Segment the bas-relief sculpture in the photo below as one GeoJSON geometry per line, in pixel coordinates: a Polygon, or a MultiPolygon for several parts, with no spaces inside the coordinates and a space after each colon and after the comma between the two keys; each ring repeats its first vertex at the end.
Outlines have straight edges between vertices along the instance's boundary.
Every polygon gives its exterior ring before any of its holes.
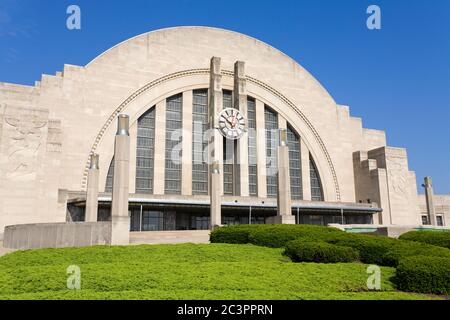
{"type": "Polygon", "coordinates": [[[4,120],[3,131],[7,138],[3,143],[6,149],[3,155],[6,169],[6,179],[11,180],[33,180],[36,176],[36,167],[40,150],[45,142],[44,138],[46,134],[45,128],[48,124],[48,111],[41,110],[6,107],[3,118],[4,120]]]}
{"type": "Polygon", "coordinates": [[[405,166],[406,159],[402,157],[390,157],[388,164],[388,170],[389,182],[393,190],[396,197],[400,197],[402,198],[409,197],[408,186],[408,173],[407,166],[405,166]]]}

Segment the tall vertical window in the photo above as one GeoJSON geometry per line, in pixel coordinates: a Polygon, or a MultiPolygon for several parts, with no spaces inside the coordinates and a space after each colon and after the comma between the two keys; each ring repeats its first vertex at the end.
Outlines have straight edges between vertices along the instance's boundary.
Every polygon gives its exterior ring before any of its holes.
{"type": "Polygon", "coordinates": [[[278,114],[266,106],[265,109],[265,118],[266,140],[266,150],[267,186],[267,197],[277,197],[277,175],[276,177],[277,169],[277,147],[278,143],[277,139],[278,135],[278,114]]]}
{"type": "Polygon", "coordinates": [[[436,215],[436,225],[439,226],[444,226],[444,216],[442,215],[436,215]]]}
{"type": "Polygon", "coordinates": [[[324,201],[323,193],[322,189],[322,185],[318,171],[314,161],[310,155],[310,173],[311,191],[312,201],[324,201]]]}
{"type": "Polygon", "coordinates": [[[181,194],[181,181],[182,169],[181,158],[182,154],[181,150],[182,136],[181,132],[182,126],[182,94],[178,94],[167,99],[166,104],[166,137],[165,160],[165,194],[181,194]]]}
{"type": "MultiPolygon", "coordinates": [[[[229,195],[234,195],[234,141],[229,140],[224,137],[223,144],[223,158],[224,162],[223,169],[224,191],[224,194],[229,195]]],[[[232,108],[233,105],[232,100],[232,91],[224,90],[223,93],[223,107],[224,109],[228,108],[232,108]]]]}
{"type": "Polygon", "coordinates": [[[114,167],[114,156],[113,158],[110,165],[110,166],[108,170],[106,181],[105,192],[110,193],[112,192],[113,186],[114,167]]]}
{"type": "Polygon", "coordinates": [[[292,199],[297,200],[302,200],[301,175],[301,166],[300,143],[300,138],[294,130],[288,125],[287,129],[287,133],[289,153],[290,182],[291,186],[291,195],[292,199]]]}
{"type": "Polygon", "coordinates": [[[137,140],[136,176],[136,193],[141,194],[152,194],[153,192],[154,159],[155,133],[155,109],[154,107],[141,116],[138,121],[137,140]]]}
{"type": "Polygon", "coordinates": [[[249,180],[249,192],[250,196],[257,196],[258,194],[257,186],[258,182],[257,169],[257,153],[256,120],[256,107],[255,100],[251,98],[248,98],[247,103],[248,113],[247,117],[248,127],[248,142],[249,180]]]}
{"type": "Polygon", "coordinates": [[[204,135],[208,129],[208,90],[197,90],[193,92],[193,136],[192,155],[193,159],[192,170],[192,190],[194,195],[208,194],[208,165],[203,156],[203,151],[207,149],[208,143],[207,139],[203,139],[204,135]]]}

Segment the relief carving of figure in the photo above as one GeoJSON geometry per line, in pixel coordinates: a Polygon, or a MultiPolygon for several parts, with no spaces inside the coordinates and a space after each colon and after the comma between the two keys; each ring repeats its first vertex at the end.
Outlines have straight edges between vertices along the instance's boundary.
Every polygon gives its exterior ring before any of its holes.
{"type": "Polygon", "coordinates": [[[37,156],[39,149],[42,144],[42,135],[41,128],[45,127],[48,121],[43,119],[37,114],[32,112],[20,112],[13,115],[5,113],[5,122],[14,129],[10,131],[9,145],[7,152],[8,163],[7,170],[7,178],[17,178],[35,174],[35,168],[37,161],[37,156]]]}
{"type": "Polygon", "coordinates": [[[408,192],[407,193],[408,179],[408,170],[405,168],[404,159],[400,158],[391,158],[390,160],[388,172],[390,177],[391,177],[390,182],[395,194],[399,195],[403,197],[407,196],[408,192]]]}

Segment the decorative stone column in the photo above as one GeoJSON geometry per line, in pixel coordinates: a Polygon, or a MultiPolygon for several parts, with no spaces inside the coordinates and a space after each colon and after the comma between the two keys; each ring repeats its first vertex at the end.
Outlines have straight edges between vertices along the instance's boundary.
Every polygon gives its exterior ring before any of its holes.
{"type": "Polygon", "coordinates": [[[210,166],[210,176],[211,176],[209,189],[210,195],[210,226],[212,230],[218,226],[221,226],[221,201],[220,188],[221,178],[220,165],[216,162],[210,166]]]}
{"type": "Polygon", "coordinates": [[[99,180],[99,154],[91,154],[90,159],[90,167],[88,173],[87,188],[86,201],[86,205],[85,222],[97,222],[98,216],[98,202],[99,180]]]}
{"type": "Polygon", "coordinates": [[[434,202],[434,195],[432,183],[432,178],[430,177],[425,177],[424,179],[424,183],[423,187],[425,188],[425,193],[427,209],[428,218],[431,225],[435,226],[437,225],[435,209],[434,202]]]}
{"type": "Polygon", "coordinates": [[[302,184],[303,200],[307,201],[311,201],[312,199],[311,191],[310,168],[310,152],[303,138],[301,138],[301,145],[300,149],[301,159],[301,170],[302,184]]]}
{"type": "MultiPolygon", "coordinates": [[[[235,162],[234,166],[235,170],[234,174],[236,182],[237,195],[244,197],[249,196],[249,183],[248,160],[248,134],[246,131],[241,138],[236,143],[235,162]]],[[[245,71],[245,62],[237,61],[234,67],[234,108],[239,109],[246,119],[248,115],[247,102],[247,89],[245,71]]]]}
{"type": "Polygon", "coordinates": [[[209,104],[209,125],[210,137],[208,154],[210,167],[209,191],[210,199],[210,228],[213,229],[216,227],[221,225],[221,199],[223,192],[223,137],[217,128],[219,127],[218,119],[218,115],[223,108],[222,76],[221,73],[221,59],[217,57],[211,58],[210,73],[209,104]]]}
{"type": "Polygon", "coordinates": [[[166,154],[165,156],[166,144],[166,99],[156,104],[155,122],[154,159],[154,170],[153,195],[164,195],[165,187],[165,164],[166,154]]]}
{"type": "Polygon", "coordinates": [[[271,217],[267,220],[269,224],[295,224],[295,217],[292,213],[291,196],[290,178],[289,165],[289,150],[287,144],[287,130],[282,128],[279,132],[280,138],[279,144],[277,152],[278,160],[278,169],[277,178],[278,182],[277,205],[277,217],[271,217]]]}
{"type": "Polygon", "coordinates": [[[182,114],[183,118],[182,121],[183,125],[182,152],[182,186],[181,191],[182,195],[192,196],[192,164],[193,160],[192,153],[193,144],[192,146],[193,118],[193,90],[183,92],[183,110],[182,114]]]}
{"type": "Polygon", "coordinates": [[[264,103],[257,99],[255,104],[256,116],[256,126],[257,130],[256,134],[257,154],[257,171],[258,177],[257,181],[258,185],[258,197],[263,198],[267,198],[267,171],[266,162],[267,158],[266,147],[266,140],[265,117],[265,107],[264,103]]]}
{"type": "Polygon", "coordinates": [[[112,204],[111,215],[112,221],[111,244],[114,245],[129,245],[130,219],[128,211],[129,189],[129,177],[130,155],[129,119],[129,115],[120,114],[118,117],[118,128],[115,139],[114,158],[114,172],[113,181],[112,204]]]}

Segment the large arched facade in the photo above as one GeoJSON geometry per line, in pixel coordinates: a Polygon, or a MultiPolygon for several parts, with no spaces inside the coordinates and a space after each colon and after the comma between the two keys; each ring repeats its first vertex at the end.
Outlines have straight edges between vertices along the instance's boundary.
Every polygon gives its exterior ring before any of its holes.
{"type": "Polygon", "coordinates": [[[299,216],[296,221],[309,223],[352,222],[395,224],[412,224],[420,222],[420,216],[414,172],[409,171],[406,150],[387,147],[385,132],[363,128],[361,119],[352,117],[347,106],[337,104],[316,79],[296,62],[278,50],[256,39],[228,30],[204,27],[178,27],[149,32],[125,41],[110,49],[84,67],[65,65],[64,70],[53,75],[45,75],[33,86],[1,84],[0,97],[3,106],[0,110],[0,157],[3,164],[0,168],[0,229],[7,225],[38,222],[60,222],[83,217],[90,154],[100,154],[100,219],[107,219],[111,196],[108,188],[113,172],[111,166],[117,115],[124,113],[130,116],[130,211],[133,217],[139,212],[139,230],[144,220],[141,211],[153,212],[144,216],[172,229],[177,228],[177,217],[191,222],[178,224],[183,228],[203,228],[207,222],[202,212],[207,212],[209,198],[207,194],[207,165],[194,159],[202,158],[198,150],[205,147],[204,142],[197,139],[205,125],[205,107],[208,103],[211,57],[220,57],[222,62],[221,81],[224,103],[230,103],[234,88],[234,62],[244,61],[248,111],[246,115],[248,126],[256,134],[248,136],[248,173],[242,182],[235,178],[233,166],[224,166],[223,187],[224,222],[229,223],[245,223],[251,210],[255,222],[261,223],[276,211],[276,186],[267,166],[274,151],[264,129],[287,129],[289,141],[290,176],[293,214],[299,216]],[[30,137],[39,143],[14,153],[14,136],[22,125],[34,128],[30,137]],[[175,146],[181,156],[179,164],[168,163],[166,158],[175,146]],[[176,142],[166,139],[179,131],[183,132],[176,142]]]}
{"type": "MultiPolygon", "coordinates": [[[[132,171],[135,177],[134,194],[155,194],[155,184],[163,182],[164,186],[163,194],[180,195],[208,195],[207,141],[206,136],[208,120],[208,89],[198,89],[177,94],[166,99],[165,104],[165,110],[161,107],[160,112],[165,114],[166,126],[155,126],[157,107],[153,106],[138,118],[137,122],[136,136],[131,137],[134,141],[136,159],[132,163],[132,171]],[[172,151],[181,153],[185,152],[181,138],[192,140],[192,146],[188,151],[192,155],[185,156],[183,161],[164,162],[164,181],[155,181],[155,155],[162,152],[156,148],[165,148],[165,161],[170,160],[172,151]],[[188,166],[192,171],[192,177],[182,177],[183,165],[188,166]],[[168,144],[157,144],[155,136],[164,136],[168,144]],[[182,193],[182,185],[191,185],[186,192],[182,193]],[[189,118],[182,116],[185,111],[192,114],[189,118]],[[173,140],[168,138],[174,136],[173,140]],[[183,99],[188,97],[193,99],[183,99]]],[[[292,197],[297,200],[304,200],[303,195],[302,167],[309,167],[309,171],[303,173],[310,175],[311,201],[325,201],[319,172],[312,155],[308,152],[306,160],[301,157],[301,137],[289,122],[284,119],[269,106],[265,105],[258,112],[265,113],[258,118],[256,105],[263,103],[248,95],[248,111],[247,118],[249,122],[248,148],[249,158],[249,196],[276,197],[277,189],[277,183],[274,175],[268,175],[263,183],[258,183],[258,158],[262,157],[261,153],[266,156],[266,167],[270,168],[276,149],[273,141],[276,137],[276,130],[284,126],[288,131],[292,197]],[[258,130],[268,132],[263,145],[265,150],[258,150],[257,142],[258,138],[258,130]],[[259,124],[257,118],[265,119],[259,124]],[[302,161],[310,162],[302,166],[302,161]]],[[[240,196],[238,183],[233,170],[234,163],[230,162],[230,169],[226,170],[230,178],[224,180],[224,195],[240,196]]],[[[113,164],[112,159],[105,182],[105,192],[112,192],[113,164]]],[[[232,91],[224,91],[224,108],[227,108],[231,100],[232,91]]]]}

